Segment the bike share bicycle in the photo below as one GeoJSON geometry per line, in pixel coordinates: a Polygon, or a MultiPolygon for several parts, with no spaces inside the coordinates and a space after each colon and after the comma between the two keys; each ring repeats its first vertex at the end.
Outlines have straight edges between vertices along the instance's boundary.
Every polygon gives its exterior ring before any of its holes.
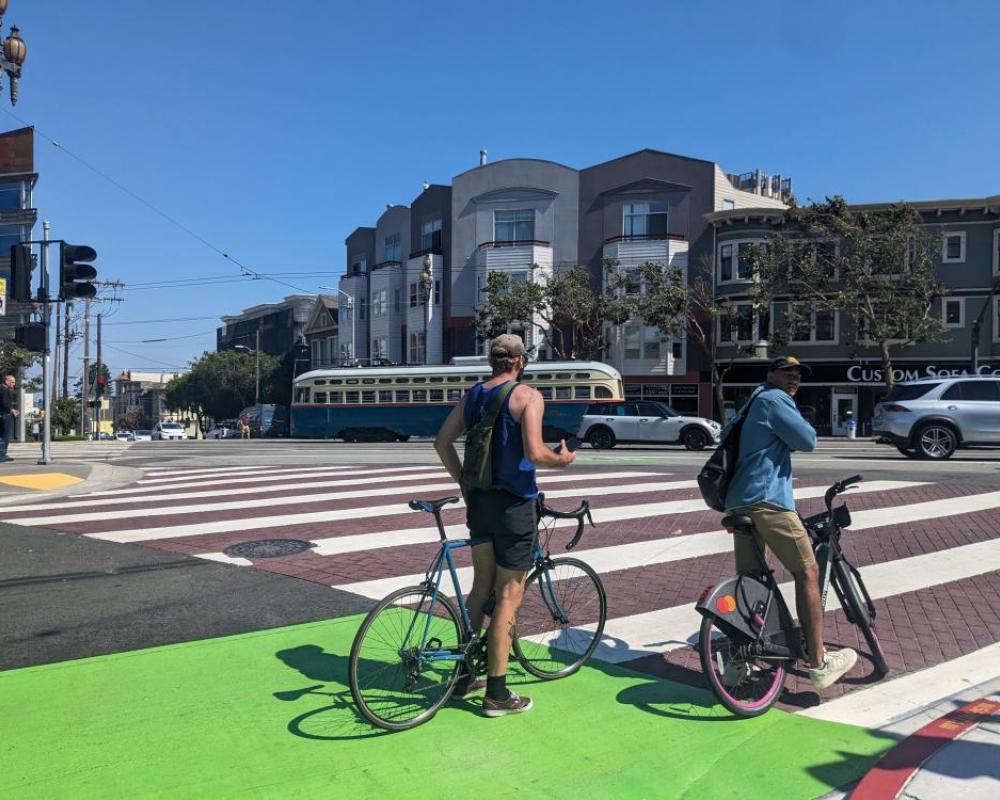
{"type": "MultiPolygon", "coordinates": [[[[806,644],[802,629],[794,623],[787,604],[769,567],[751,517],[732,515],[722,519],[726,530],[750,535],[762,572],[758,575],[738,575],[704,591],[695,608],[705,617],[701,624],[698,646],[702,668],[711,689],[723,706],[738,716],[751,717],[763,714],[777,701],[786,679],[788,666],[800,659],[807,660],[806,644]]],[[[860,474],[831,485],[825,495],[826,511],[803,520],[817,558],[823,608],[831,584],[848,620],[860,628],[869,647],[876,672],[882,677],[889,671],[875,630],[875,608],[859,572],[846,558],[840,544],[841,531],[851,525],[850,512],[845,504],[832,508],[833,499],[863,478],[860,474]]]]}
{"type": "MultiPolygon", "coordinates": [[[[374,725],[393,731],[409,729],[430,719],[451,698],[463,664],[476,676],[486,673],[486,637],[473,630],[452,552],[470,545],[470,540],[447,540],[441,517],[441,507],[459,501],[458,496],[434,500],[410,500],[409,507],[434,514],[441,543],[421,585],[398,589],[380,601],[363,622],[352,644],[349,666],[349,682],[353,700],[363,716],[374,725]],[[445,568],[450,573],[456,601],[451,600],[441,589],[445,568]]],[[[544,505],[544,495],[538,495],[539,535],[535,543],[534,566],[526,582],[524,597],[518,616],[517,636],[512,643],[514,654],[528,673],[545,680],[565,677],[577,671],[590,657],[599,643],[606,619],[606,595],[600,577],[589,565],[573,557],[550,557],[549,543],[558,519],[575,519],[577,531],[565,549],[573,550],[582,536],[585,518],[593,526],[587,499],[572,512],[559,512],[544,505]]]]}

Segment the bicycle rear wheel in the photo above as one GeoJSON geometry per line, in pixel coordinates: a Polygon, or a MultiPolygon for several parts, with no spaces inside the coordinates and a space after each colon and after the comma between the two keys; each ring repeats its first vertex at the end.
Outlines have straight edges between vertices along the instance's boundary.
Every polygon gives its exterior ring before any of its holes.
{"type": "Polygon", "coordinates": [[[883,677],[889,670],[885,655],[875,629],[875,614],[857,570],[846,561],[838,561],[835,566],[833,577],[837,593],[848,620],[860,628],[868,646],[876,672],[883,677]]]}
{"type": "Polygon", "coordinates": [[[575,558],[557,558],[531,573],[526,583],[524,597],[518,614],[517,637],[513,643],[514,653],[527,672],[541,679],[557,679],[573,674],[590,658],[600,640],[606,620],[607,611],[605,590],[597,573],[587,564],[575,558]]]}
{"type": "Polygon", "coordinates": [[[761,715],[771,708],[780,696],[786,677],[786,670],[781,661],[767,661],[754,658],[749,653],[751,643],[747,637],[732,637],[716,625],[716,620],[711,617],[704,617],[701,626],[698,646],[702,669],[710,688],[725,708],[740,717],[753,717],[761,715]]]}
{"type": "Polygon", "coordinates": [[[458,675],[461,660],[431,660],[434,650],[458,649],[464,645],[465,637],[459,614],[453,602],[442,594],[434,595],[422,587],[410,587],[395,591],[382,600],[368,615],[359,629],[352,646],[349,665],[349,683],[353,699],[362,715],[375,726],[394,731],[412,728],[430,719],[449,698],[458,675]]]}

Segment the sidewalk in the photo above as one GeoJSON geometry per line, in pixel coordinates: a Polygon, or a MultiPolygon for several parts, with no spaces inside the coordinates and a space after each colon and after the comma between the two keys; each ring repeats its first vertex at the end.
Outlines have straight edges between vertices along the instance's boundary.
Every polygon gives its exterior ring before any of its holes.
{"type": "Polygon", "coordinates": [[[95,491],[110,490],[138,479],[142,474],[138,469],[101,463],[75,462],[61,459],[49,465],[38,464],[37,456],[28,457],[20,456],[13,461],[0,464],[0,506],[16,504],[66,495],[95,491]]]}

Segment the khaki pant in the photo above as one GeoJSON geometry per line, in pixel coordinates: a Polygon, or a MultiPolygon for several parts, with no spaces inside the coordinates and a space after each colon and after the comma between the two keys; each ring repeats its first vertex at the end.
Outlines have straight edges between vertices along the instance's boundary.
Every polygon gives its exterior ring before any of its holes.
{"type": "MultiPolygon", "coordinates": [[[[749,506],[728,510],[729,514],[744,515],[752,518],[756,529],[764,545],[774,552],[780,562],[791,574],[800,574],[817,564],[809,537],[797,513],[783,509],[768,503],[759,503],[749,506]]],[[[737,532],[734,537],[734,549],[737,572],[742,573],[759,572],[761,568],[752,541],[748,535],[737,532]]]]}

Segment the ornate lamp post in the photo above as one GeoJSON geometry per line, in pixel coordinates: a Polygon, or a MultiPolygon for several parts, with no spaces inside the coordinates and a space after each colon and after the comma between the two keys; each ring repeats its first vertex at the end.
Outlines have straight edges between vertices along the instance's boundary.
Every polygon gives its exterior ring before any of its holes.
{"type": "MultiPolygon", "coordinates": [[[[26,45],[19,35],[19,30],[16,26],[12,26],[8,37],[4,40],[0,60],[0,78],[5,71],[10,78],[10,97],[12,105],[16,105],[18,97],[18,83],[21,76],[21,68],[26,59],[27,51],[26,45]]],[[[8,7],[8,0],[0,0],[0,28],[2,28],[2,18],[8,7]]]]}
{"type": "Polygon", "coordinates": [[[431,302],[433,282],[434,282],[432,271],[433,267],[433,261],[431,255],[429,254],[424,257],[423,265],[423,269],[419,277],[421,285],[422,299],[424,306],[423,358],[423,365],[428,364],[428,326],[431,313],[431,302]]]}

